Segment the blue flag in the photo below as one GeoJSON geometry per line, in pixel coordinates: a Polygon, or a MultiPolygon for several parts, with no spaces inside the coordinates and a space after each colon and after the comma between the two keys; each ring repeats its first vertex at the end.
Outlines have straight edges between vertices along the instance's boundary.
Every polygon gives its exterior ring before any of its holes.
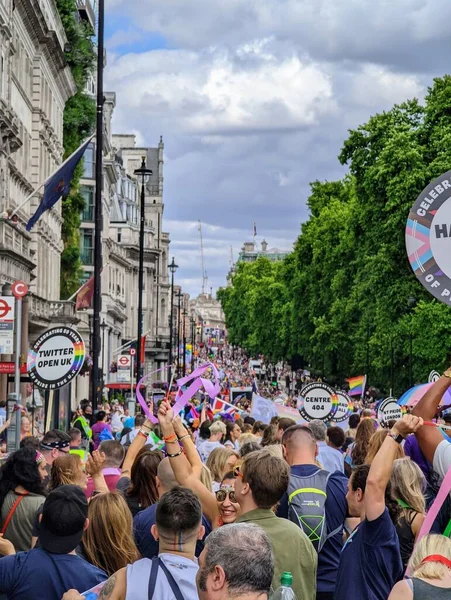
{"type": "Polygon", "coordinates": [[[39,219],[43,213],[53,207],[60,198],[68,196],[70,189],[70,185],[75,169],[82,157],[92,139],[92,136],[78,148],[58,169],[53,175],[49,177],[44,186],[44,193],[41,201],[34,215],[29,220],[26,226],[26,230],[30,231],[31,229],[39,219]]]}

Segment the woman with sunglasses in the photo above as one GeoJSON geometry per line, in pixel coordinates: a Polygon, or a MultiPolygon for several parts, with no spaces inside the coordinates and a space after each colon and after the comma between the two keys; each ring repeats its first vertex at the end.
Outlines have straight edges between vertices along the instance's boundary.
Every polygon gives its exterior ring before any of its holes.
{"type": "Polygon", "coordinates": [[[176,479],[181,486],[189,488],[195,492],[201,502],[203,511],[214,529],[225,523],[233,523],[237,519],[239,507],[235,501],[233,493],[234,479],[228,474],[223,478],[220,488],[215,495],[200,482],[200,475],[202,468],[202,463],[191,437],[178,416],[174,419],[173,409],[168,402],[163,401],[158,412],[159,422],[166,445],[166,450],[176,479]]]}

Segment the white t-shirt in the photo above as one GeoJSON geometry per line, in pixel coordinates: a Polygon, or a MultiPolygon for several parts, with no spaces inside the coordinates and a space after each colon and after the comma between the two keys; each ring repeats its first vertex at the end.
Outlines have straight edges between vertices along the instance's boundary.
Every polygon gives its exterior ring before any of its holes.
{"type": "Polygon", "coordinates": [[[444,439],[437,447],[434,454],[433,463],[433,469],[437,472],[439,476],[443,479],[451,466],[451,443],[444,439]]]}
{"type": "Polygon", "coordinates": [[[207,440],[197,448],[202,461],[205,464],[207,461],[209,456],[214,449],[223,447],[221,443],[219,441],[211,442],[207,440]]]}
{"type": "MultiPolygon", "coordinates": [[[[158,555],[173,577],[179,587],[183,597],[187,600],[198,600],[198,596],[196,584],[196,576],[198,569],[198,564],[192,560],[169,553],[163,553],[158,555]]],[[[152,560],[145,558],[127,566],[127,581],[126,600],[148,600],[148,588],[152,565],[152,560]]],[[[154,592],[153,596],[153,600],[175,600],[174,594],[165,574],[161,568],[159,568],[154,592]]]]}

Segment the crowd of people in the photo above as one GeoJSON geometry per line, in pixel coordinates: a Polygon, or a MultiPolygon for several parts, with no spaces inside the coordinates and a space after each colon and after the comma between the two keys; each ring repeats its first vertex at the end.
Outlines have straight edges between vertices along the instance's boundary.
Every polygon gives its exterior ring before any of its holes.
{"type": "MultiPolygon", "coordinates": [[[[23,435],[20,449],[8,455],[0,470],[0,597],[9,600],[226,600],[266,600],[287,579],[297,600],[421,600],[451,598],[451,503],[448,497],[425,536],[422,530],[428,512],[451,465],[451,441],[439,427],[431,425],[442,397],[451,384],[449,371],[432,386],[411,413],[383,428],[369,407],[352,414],[345,429],[319,420],[299,425],[293,419],[274,417],[268,424],[254,420],[244,399],[240,413],[211,415],[206,402],[199,403],[199,419],[189,419],[187,410],[175,415],[169,395],[158,407],[150,407],[159,418],[156,426],[142,414],[124,415],[118,407],[105,405],[96,412],[84,400],[67,432],[53,429],[40,439],[23,435]]],[[[233,358],[225,352],[216,359],[229,385],[243,383],[240,373],[227,371],[227,361],[239,361],[246,374],[245,357],[233,358]]]]}

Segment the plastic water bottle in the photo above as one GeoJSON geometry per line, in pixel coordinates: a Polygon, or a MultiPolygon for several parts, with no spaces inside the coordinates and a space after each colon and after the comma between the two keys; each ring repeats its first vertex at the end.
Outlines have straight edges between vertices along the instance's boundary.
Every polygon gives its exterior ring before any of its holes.
{"type": "Polygon", "coordinates": [[[283,572],[281,579],[281,585],[274,593],[271,597],[271,600],[296,600],[295,594],[292,588],[293,578],[291,572],[283,572]]]}

